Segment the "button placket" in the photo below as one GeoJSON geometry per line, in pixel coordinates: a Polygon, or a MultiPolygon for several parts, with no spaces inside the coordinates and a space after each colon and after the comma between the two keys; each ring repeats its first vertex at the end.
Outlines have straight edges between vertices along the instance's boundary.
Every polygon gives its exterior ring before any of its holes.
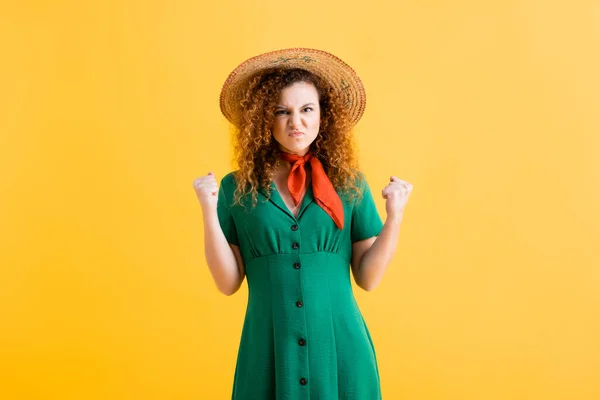
{"type": "MultiPolygon", "coordinates": [[[[298,250],[299,248],[299,243],[300,242],[296,241],[292,243],[292,247],[294,250],[298,250]]],[[[295,263],[294,261],[293,267],[296,269],[300,269],[300,263],[298,259],[295,263]]],[[[291,230],[295,232],[298,230],[298,226],[299,225],[295,224],[291,226],[291,230]]]]}
{"type": "MultiPolygon", "coordinates": [[[[300,242],[299,227],[297,222],[290,226],[292,234],[292,249],[296,251],[297,259],[293,263],[293,268],[298,271],[297,279],[300,283],[301,279],[300,271],[301,267],[299,250],[300,246],[300,242]]],[[[307,356],[307,352],[306,348],[307,342],[305,338],[305,332],[297,332],[298,334],[295,339],[298,350],[300,359],[305,359],[307,356]]],[[[302,309],[304,305],[302,299],[303,293],[300,288],[299,296],[295,304],[298,309],[302,309]]],[[[307,377],[300,375],[299,380],[299,384],[303,386],[307,385],[308,381],[307,377]]],[[[305,375],[308,371],[304,371],[305,375]]],[[[299,283],[299,288],[302,287],[299,283]]]]}
{"type": "MultiPolygon", "coordinates": [[[[292,248],[295,250],[299,250],[300,245],[298,241],[294,241],[292,244],[292,248]]],[[[297,223],[296,225],[296,223],[291,226],[291,230],[295,232],[297,232],[299,228],[297,223]]],[[[297,262],[294,262],[293,267],[296,269],[300,269],[301,266],[299,261],[295,261],[297,262]]],[[[296,305],[299,309],[300,308],[304,305],[303,304],[301,300],[297,300],[296,305]]],[[[300,279],[300,277],[297,278],[300,279]]]]}

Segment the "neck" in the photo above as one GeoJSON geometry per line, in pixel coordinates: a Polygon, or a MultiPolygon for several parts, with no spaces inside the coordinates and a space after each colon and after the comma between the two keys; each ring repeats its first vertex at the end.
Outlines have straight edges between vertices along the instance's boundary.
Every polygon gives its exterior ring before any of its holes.
{"type": "MultiPolygon", "coordinates": [[[[286,161],[281,159],[279,159],[277,164],[276,171],[276,176],[283,176],[287,177],[290,173],[292,168],[292,163],[286,161]]],[[[310,163],[306,163],[305,162],[304,167],[308,174],[310,174],[311,168],[311,167],[310,163]]]]}
{"type": "Polygon", "coordinates": [[[279,173],[287,176],[290,172],[292,167],[291,163],[287,162],[283,160],[279,160],[279,161],[276,168],[277,173],[279,173]]]}
{"type": "Polygon", "coordinates": [[[292,151],[281,146],[280,147],[280,151],[283,153],[291,154],[292,155],[305,156],[310,150],[310,146],[302,150],[296,151],[292,151]]]}

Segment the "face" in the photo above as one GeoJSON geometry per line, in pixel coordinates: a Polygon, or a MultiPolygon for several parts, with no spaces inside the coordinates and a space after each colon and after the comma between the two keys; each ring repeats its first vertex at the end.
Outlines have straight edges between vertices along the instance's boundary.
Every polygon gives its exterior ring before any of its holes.
{"type": "Polygon", "coordinates": [[[317,90],[313,84],[305,82],[296,82],[282,90],[278,99],[275,114],[273,130],[273,136],[278,143],[281,150],[286,152],[303,156],[307,153],[311,144],[316,138],[319,132],[320,120],[320,111],[319,98],[317,90]]]}

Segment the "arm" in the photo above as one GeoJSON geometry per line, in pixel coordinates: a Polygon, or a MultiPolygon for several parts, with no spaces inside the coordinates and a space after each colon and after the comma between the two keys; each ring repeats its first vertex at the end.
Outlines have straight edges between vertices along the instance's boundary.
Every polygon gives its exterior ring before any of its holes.
{"type": "Polygon", "coordinates": [[[380,282],[387,267],[391,261],[396,250],[399,236],[402,219],[402,212],[398,217],[387,219],[379,236],[370,238],[353,243],[351,266],[354,278],[358,286],[367,291],[373,290],[380,282]]]}
{"type": "Polygon", "coordinates": [[[194,187],[202,208],[204,225],[204,243],[205,257],[212,276],[219,291],[226,295],[232,295],[240,288],[245,276],[245,270],[239,248],[236,244],[231,243],[237,240],[234,223],[229,212],[228,202],[223,187],[219,188],[212,172],[207,175],[194,180],[194,187]]]}
{"type": "Polygon", "coordinates": [[[405,207],[412,189],[412,184],[392,176],[389,183],[382,191],[382,195],[386,202],[387,220],[381,227],[381,222],[367,184],[364,184],[364,202],[354,209],[353,222],[353,241],[351,267],[354,278],[358,286],[367,291],[373,290],[380,282],[386,269],[395,254],[405,207]]]}
{"type": "Polygon", "coordinates": [[[204,225],[204,242],[205,256],[209,269],[219,291],[228,296],[234,294],[240,288],[245,276],[245,270],[238,245],[229,244],[226,239],[220,226],[216,209],[203,213],[204,225]]]}

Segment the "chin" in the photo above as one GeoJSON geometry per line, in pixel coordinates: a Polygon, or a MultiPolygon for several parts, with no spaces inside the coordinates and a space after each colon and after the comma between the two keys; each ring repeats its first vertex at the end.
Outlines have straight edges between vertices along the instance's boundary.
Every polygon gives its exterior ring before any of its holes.
{"type": "Polygon", "coordinates": [[[298,138],[284,137],[274,138],[279,144],[280,149],[287,152],[297,154],[303,154],[307,152],[316,138],[316,136],[311,138],[305,135],[298,138]]]}
{"type": "Polygon", "coordinates": [[[291,143],[286,143],[282,146],[281,147],[283,151],[294,153],[306,153],[309,149],[311,144],[301,143],[295,141],[291,143]]]}

